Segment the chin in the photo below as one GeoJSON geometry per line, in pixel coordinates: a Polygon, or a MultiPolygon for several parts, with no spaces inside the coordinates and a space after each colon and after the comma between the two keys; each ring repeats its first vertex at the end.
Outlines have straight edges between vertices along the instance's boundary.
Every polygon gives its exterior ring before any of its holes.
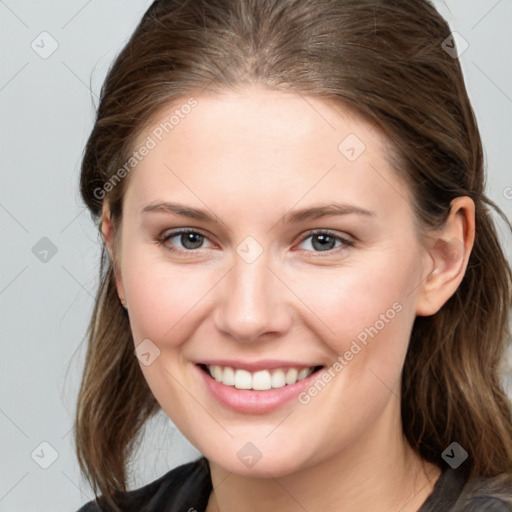
{"type": "Polygon", "coordinates": [[[255,444],[248,442],[236,443],[222,451],[217,448],[212,450],[207,448],[201,452],[209,461],[219,466],[226,471],[241,476],[255,478],[283,477],[300,471],[315,464],[312,454],[304,453],[304,446],[299,443],[295,446],[289,446],[284,450],[280,450],[276,447],[258,448],[255,444]]]}

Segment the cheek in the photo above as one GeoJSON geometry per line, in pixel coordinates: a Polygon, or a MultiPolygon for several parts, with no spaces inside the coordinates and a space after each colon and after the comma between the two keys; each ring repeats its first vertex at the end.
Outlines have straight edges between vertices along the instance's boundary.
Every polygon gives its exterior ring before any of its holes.
{"type": "MultiPolygon", "coordinates": [[[[330,349],[332,360],[325,384],[314,384],[299,397],[299,402],[305,406],[316,423],[325,426],[331,437],[342,444],[362,432],[378,418],[387,405],[399,403],[401,374],[410,336],[410,331],[415,315],[412,300],[406,295],[410,291],[408,279],[390,276],[388,272],[358,272],[347,273],[343,282],[337,285],[327,278],[323,284],[330,285],[330,294],[316,294],[315,311],[322,320],[315,320],[316,332],[329,333],[322,337],[322,342],[330,349]],[[347,423],[347,411],[350,411],[350,421],[347,423]]],[[[305,300],[313,300],[312,294],[305,300]]]]}
{"type": "Polygon", "coordinates": [[[410,293],[414,287],[415,257],[399,258],[396,252],[388,252],[378,258],[368,258],[368,265],[361,261],[350,262],[345,267],[320,269],[300,275],[298,272],[288,276],[290,286],[305,305],[309,307],[313,314],[308,315],[312,327],[322,335],[322,339],[339,354],[348,349],[351,341],[358,338],[362,343],[376,331],[391,331],[391,327],[400,331],[407,329],[411,322],[411,310],[415,294],[410,293]]]}
{"type": "Polygon", "coordinates": [[[179,331],[183,328],[183,321],[194,307],[200,297],[205,294],[207,285],[204,280],[204,276],[192,271],[193,265],[185,266],[172,265],[163,247],[157,245],[157,242],[149,239],[149,235],[141,233],[135,228],[136,220],[128,214],[122,228],[121,247],[121,272],[123,284],[128,303],[130,323],[135,345],[148,338],[159,346],[165,338],[166,344],[171,347],[180,343],[179,331]]]}
{"type": "Polygon", "coordinates": [[[122,273],[126,296],[128,297],[130,321],[135,343],[147,337],[159,345],[163,339],[168,347],[181,343],[190,319],[197,316],[204,306],[207,293],[218,279],[211,271],[200,269],[193,265],[179,267],[154,256],[153,251],[136,250],[124,256],[122,268],[122,273]]]}
{"type": "Polygon", "coordinates": [[[417,273],[417,260],[412,251],[406,253],[398,250],[386,252],[379,258],[373,258],[370,265],[359,264],[316,275],[313,283],[299,280],[295,283],[303,300],[315,312],[309,327],[320,335],[323,343],[329,348],[332,355],[331,373],[336,376],[333,386],[356,408],[364,403],[371,409],[369,403],[377,404],[388,399],[391,388],[398,396],[400,376],[408,346],[411,328],[415,317],[414,298],[412,291],[417,273]]]}

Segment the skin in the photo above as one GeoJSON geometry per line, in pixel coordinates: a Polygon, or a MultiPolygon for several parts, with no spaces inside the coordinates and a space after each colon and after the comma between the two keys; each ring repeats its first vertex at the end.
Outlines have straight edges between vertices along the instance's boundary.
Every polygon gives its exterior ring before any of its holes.
{"type": "MultiPolygon", "coordinates": [[[[198,106],[158,143],[130,174],[124,199],[122,223],[116,237],[105,202],[102,227],[104,238],[116,266],[119,297],[127,304],[135,346],[148,338],[161,352],[151,365],[140,367],[162,409],[195,447],[209,459],[214,487],[207,511],[257,511],[416,511],[431,492],[441,470],[417,457],[403,437],[400,420],[400,378],[414,317],[435,314],[455,291],[463,277],[474,238],[474,204],[467,196],[454,199],[446,225],[422,241],[414,223],[411,192],[388,162],[388,141],[377,129],[349,111],[319,99],[254,88],[219,95],[197,94],[198,106]],[[350,347],[357,335],[373,324],[397,301],[402,309],[306,406],[295,400],[268,414],[245,414],[224,408],[212,397],[197,374],[196,361],[207,358],[300,360],[329,366],[350,347]],[[334,202],[346,203],[370,210],[374,215],[345,214],[286,224],[282,219],[290,211],[334,202]],[[163,212],[140,213],[146,205],[167,200],[206,210],[218,218],[215,224],[163,212]],[[206,236],[194,252],[177,235],[165,243],[178,249],[174,253],[156,240],[175,228],[193,228],[206,236]],[[307,233],[313,229],[327,229],[354,242],[352,246],[337,242],[323,251],[307,233]],[[367,148],[355,161],[349,161],[337,147],[350,134],[356,134],[367,148]],[[250,235],[264,251],[250,264],[237,254],[237,246],[250,235]],[[251,469],[243,465],[236,454],[248,441],[254,444],[263,456],[251,469]]],[[[175,109],[179,102],[162,110],[140,137],[141,142],[175,109]]]]}

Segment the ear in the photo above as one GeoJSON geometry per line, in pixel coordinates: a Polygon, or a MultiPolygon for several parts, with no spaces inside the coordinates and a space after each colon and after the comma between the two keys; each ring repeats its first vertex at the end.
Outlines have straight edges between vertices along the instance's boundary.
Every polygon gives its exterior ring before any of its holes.
{"type": "Polygon", "coordinates": [[[421,284],[417,295],[416,312],[417,316],[429,316],[435,314],[455,292],[463,279],[474,243],[475,233],[475,208],[473,200],[466,195],[452,200],[449,215],[442,228],[430,233],[428,237],[427,255],[430,259],[428,274],[421,284]]]}
{"type": "Polygon", "coordinates": [[[120,270],[119,259],[119,255],[116,251],[115,237],[116,235],[113,223],[111,219],[111,215],[109,206],[105,200],[102,207],[101,230],[102,237],[106,248],[109,254],[112,266],[115,276],[116,284],[118,295],[123,306],[126,308],[127,304],[124,287],[120,270]]]}

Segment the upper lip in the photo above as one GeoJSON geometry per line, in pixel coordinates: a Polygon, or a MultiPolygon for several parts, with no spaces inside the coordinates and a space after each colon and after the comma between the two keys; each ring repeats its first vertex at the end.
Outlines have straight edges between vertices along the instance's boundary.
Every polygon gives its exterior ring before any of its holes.
{"type": "Polygon", "coordinates": [[[308,368],[322,366],[321,364],[306,363],[295,361],[271,360],[247,361],[237,360],[217,359],[201,360],[197,364],[209,366],[213,366],[230,367],[238,369],[243,369],[251,372],[281,368],[308,368]]]}

